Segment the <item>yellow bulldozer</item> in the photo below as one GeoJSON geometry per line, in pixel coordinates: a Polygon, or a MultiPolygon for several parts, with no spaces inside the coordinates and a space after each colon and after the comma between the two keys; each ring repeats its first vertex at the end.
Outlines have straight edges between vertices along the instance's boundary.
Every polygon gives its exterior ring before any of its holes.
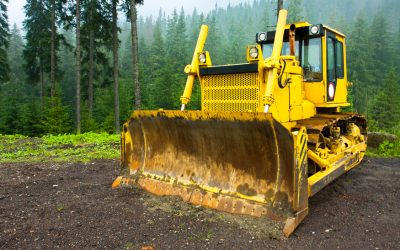
{"type": "Polygon", "coordinates": [[[123,126],[121,141],[121,175],[113,182],[113,187],[133,185],[160,196],[169,195],[181,197],[186,202],[236,214],[267,217],[282,222],[284,235],[289,236],[308,213],[308,199],[341,175],[360,163],[365,153],[367,134],[365,117],[356,113],[341,112],[342,108],[349,106],[347,73],[345,35],[322,24],[315,25],[304,22],[286,24],[287,10],[281,9],[275,31],[261,32],[256,35],[256,44],[246,47],[247,63],[228,65],[212,65],[210,53],[204,50],[209,27],[202,25],[191,64],[186,66],[185,71],[189,76],[181,99],[182,110],[134,111],[129,119],[123,126]],[[201,89],[201,111],[185,110],[191,99],[192,89],[197,78],[201,89]]]}

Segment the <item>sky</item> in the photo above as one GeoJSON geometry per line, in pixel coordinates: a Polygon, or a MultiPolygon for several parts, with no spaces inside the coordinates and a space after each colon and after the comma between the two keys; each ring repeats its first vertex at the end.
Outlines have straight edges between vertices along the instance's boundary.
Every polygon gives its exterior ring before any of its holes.
{"type": "MultiPolygon", "coordinates": [[[[144,0],[144,4],[138,8],[139,15],[146,16],[152,15],[156,18],[161,7],[168,16],[174,9],[180,10],[182,6],[187,13],[191,14],[193,9],[196,8],[199,12],[203,12],[205,13],[214,8],[216,3],[218,2],[218,7],[226,7],[230,2],[232,6],[233,5],[237,5],[238,3],[251,1],[249,0],[179,0],[144,0]]],[[[9,22],[12,26],[15,22],[18,27],[22,27],[22,23],[25,17],[25,14],[23,8],[25,4],[25,0],[9,0],[8,8],[9,22]]]]}

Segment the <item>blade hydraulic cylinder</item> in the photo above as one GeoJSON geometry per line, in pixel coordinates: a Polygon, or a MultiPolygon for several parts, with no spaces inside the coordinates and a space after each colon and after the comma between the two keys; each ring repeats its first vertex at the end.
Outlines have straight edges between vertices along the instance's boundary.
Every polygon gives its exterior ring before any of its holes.
{"type": "Polygon", "coordinates": [[[280,59],[283,42],[284,33],[287,15],[287,10],[283,9],[279,13],[279,17],[278,19],[273,48],[272,54],[270,58],[266,59],[265,65],[267,69],[266,76],[266,86],[264,96],[263,94],[264,113],[268,113],[270,107],[274,101],[274,97],[273,97],[275,85],[277,85],[278,74],[278,70],[280,67],[280,59]]]}
{"type": "Polygon", "coordinates": [[[206,25],[202,25],[195,49],[191,64],[186,66],[185,71],[188,75],[185,87],[184,92],[180,99],[182,104],[181,110],[184,111],[191,98],[193,86],[195,79],[195,78],[198,73],[199,62],[198,58],[199,54],[203,51],[205,43],[207,38],[208,30],[208,26],[206,25]]]}

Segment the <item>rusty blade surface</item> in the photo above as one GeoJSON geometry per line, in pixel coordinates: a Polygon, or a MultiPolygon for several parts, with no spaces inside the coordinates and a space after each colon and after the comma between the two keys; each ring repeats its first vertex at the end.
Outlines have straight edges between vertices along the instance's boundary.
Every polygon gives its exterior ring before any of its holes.
{"type": "Polygon", "coordinates": [[[265,214],[277,219],[284,219],[293,214],[294,178],[294,171],[295,167],[293,137],[282,125],[274,120],[269,114],[255,113],[232,113],[185,111],[136,111],[124,127],[122,162],[123,166],[129,170],[130,177],[135,180],[135,183],[148,191],[158,195],[176,195],[189,202],[229,212],[259,216],[265,214]]]}

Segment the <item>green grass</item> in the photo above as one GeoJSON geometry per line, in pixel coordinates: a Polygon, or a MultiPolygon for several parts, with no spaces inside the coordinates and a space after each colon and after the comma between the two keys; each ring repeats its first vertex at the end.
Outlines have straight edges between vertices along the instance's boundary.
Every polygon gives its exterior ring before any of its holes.
{"type": "MultiPolygon", "coordinates": [[[[90,132],[78,135],[68,134],[55,136],[51,135],[38,138],[32,138],[20,135],[0,135],[0,163],[15,162],[88,162],[97,159],[115,159],[119,157],[120,151],[119,145],[120,139],[120,135],[110,135],[106,133],[96,133],[90,132]]],[[[385,141],[377,149],[368,147],[366,155],[372,157],[400,157],[400,141],[391,142],[385,141]]]]}
{"type": "Polygon", "coordinates": [[[366,156],[373,157],[380,157],[389,158],[396,157],[400,157],[400,140],[398,140],[393,142],[385,141],[384,142],[380,144],[378,148],[367,147],[367,149],[366,156]]]}
{"type": "Polygon", "coordinates": [[[110,135],[106,133],[99,134],[90,132],[78,135],[68,134],[55,136],[51,135],[40,138],[31,138],[19,135],[0,135],[0,162],[55,162],[88,162],[95,159],[114,159],[119,157],[119,151],[120,135],[110,135]]]}

